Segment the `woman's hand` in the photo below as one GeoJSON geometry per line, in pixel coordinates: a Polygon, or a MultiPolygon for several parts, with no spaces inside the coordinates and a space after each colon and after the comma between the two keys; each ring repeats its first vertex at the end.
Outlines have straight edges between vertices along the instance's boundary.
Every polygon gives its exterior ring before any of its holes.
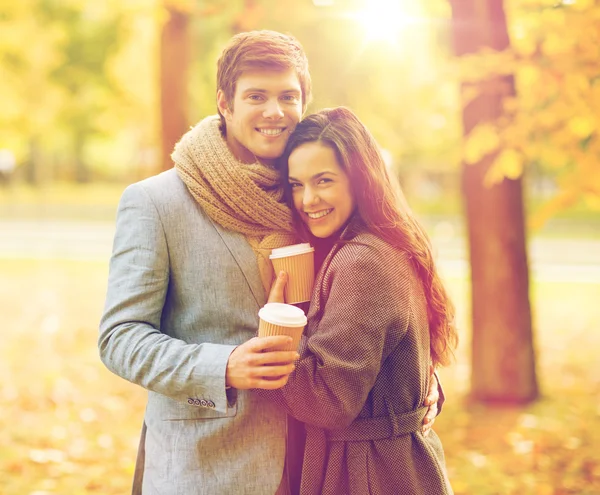
{"type": "Polygon", "coordinates": [[[428,394],[423,405],[429,406],[428,412],[426,414],[423,423],[422,431],[426,437],[427,436],[432,427],[438,412],[438,401],[439,399],[438,382],[433,365],[430,364],[430,385],[428,394]]]}
{"type": "Polygon", "coordinates": [[[280,271],[275,280],[271,288],[268,299],[267,303],[275,303],[273,302],[283,303],[285,302],[284,297],[284,289],[288,279],[286,272],[280,271]]]}

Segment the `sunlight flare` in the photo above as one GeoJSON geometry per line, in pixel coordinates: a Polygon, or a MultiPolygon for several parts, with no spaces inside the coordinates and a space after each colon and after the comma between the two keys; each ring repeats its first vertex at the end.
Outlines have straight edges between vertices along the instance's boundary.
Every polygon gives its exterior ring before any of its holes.
{"type": "Polygon", "coordinates": [[[398,43],[400,33],[404,27],[414,22],[414,10],[411,6],[411,2],[404,0],[365,0],[365,6],[356,14],[356,18],[361,25],[365,33],[366,42],[385,42],[393,44],[398,43]]]}

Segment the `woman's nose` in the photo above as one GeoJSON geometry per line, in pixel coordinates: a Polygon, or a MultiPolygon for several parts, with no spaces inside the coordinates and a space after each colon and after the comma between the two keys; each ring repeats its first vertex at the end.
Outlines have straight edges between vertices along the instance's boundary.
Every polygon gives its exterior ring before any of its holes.
{"type": "Polygon", "coordinates": [[[318,194],[312,188],[306,187],[305,187],[303,199],[303,203],[304,207],[311,206],[318,203],[319,199],[318,194]]]}

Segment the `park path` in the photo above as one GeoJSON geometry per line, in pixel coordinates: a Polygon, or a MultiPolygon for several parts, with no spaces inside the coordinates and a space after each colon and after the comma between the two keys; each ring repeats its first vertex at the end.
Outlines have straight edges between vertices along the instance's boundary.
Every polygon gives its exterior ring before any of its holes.
{"type": "MultiPolygon", "coordinates": [[[[0,220],[0,259],[56,259],[107,262],[110,256],[115,226],[114,222],[106,221],[37,220],[5,220],[0,220]]],[[[534,237],[529,241],[529,255],[533,278],[537,280],[563,282],[600,283],[600,239],[590,239],[534,237]]],[[[469,267],[465,240],[461,233],[444,224],[428,225],[428,231],[432,233],[432,240],[440,269],[445,276],[461,277],[468,273],[469,267]]]]}

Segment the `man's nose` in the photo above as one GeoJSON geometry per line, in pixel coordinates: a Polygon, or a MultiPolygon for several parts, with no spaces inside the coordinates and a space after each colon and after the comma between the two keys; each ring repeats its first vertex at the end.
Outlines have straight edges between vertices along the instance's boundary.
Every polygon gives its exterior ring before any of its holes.
{"type": "Polygon", "coordinates": [[[265,109],[263,114],[265,118],[283,118],[284,114],[279,101],[274,99],[268,101],[265,109]]]}

